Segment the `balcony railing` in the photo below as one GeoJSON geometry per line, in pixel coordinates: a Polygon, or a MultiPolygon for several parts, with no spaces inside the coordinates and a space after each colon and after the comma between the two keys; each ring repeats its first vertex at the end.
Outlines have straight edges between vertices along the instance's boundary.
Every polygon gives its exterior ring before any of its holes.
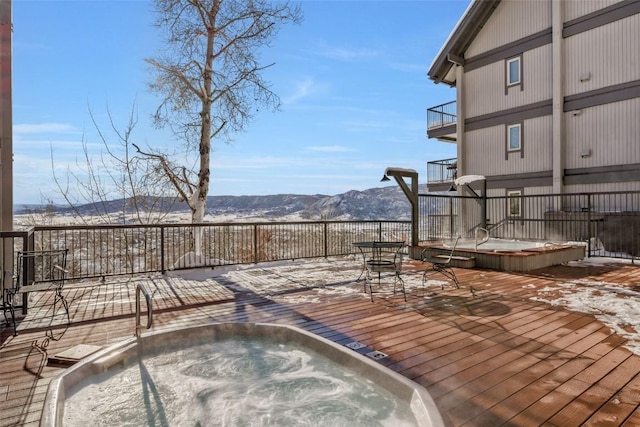
{"type": "Polygon", "coordinates": [[[86,226],[38,226],[26,231],[0,232],[4,256],[2,269],[5,273],[3,288],[11,287],[11,277],[16,268],[15,264],[16,252],[26,250],[45,250],[67,248],[69,252],[67,263],[68,279],[98,278],[118,275],[163,272],[169,270],[202,267],[216,267],[226,265],[345,255],[355,253],[351,243],[359,241],[382,240],[409,241],[411,234],[411,221],[398,221],[373,220],[369,221],[346,221],[229,223],[86,226]]]}
{"type": "Polygon", "coordinates": [[[456,100],[427,109],[427,129],[430,130],[437,129],[456,124],[457,120],[457,109],[456,100]]]}
{"type": "Polygon", "coordinates": [[[427,164],[427,181],[429,184],[440,183],[452,183],[457,176],[457,158],[452,158],[450,159],[440,160],[429,162],[427,164]]]}
{"type": "MultiPolygon", "coordinates": [[[[411,221],[371,220],[367,221],[324,221],[182,224],[83,226],[39,226],[23,231],[0,231],[0,267],[3,273],[0,284],[3,290],[14,286],[13,277],[17,267],[17,251],[68,249],[67,269],[69,280],[166,271],[174,269],[205,267],[354,254],[353,242],[376,240],[409,241],[412,234],[411,221]],[[200,251],[194,250],[197,241],[200,251]]],[[[627,232],[640,226],[640,192],[630,192],[535,195],[522,196],[522,215],[515,221],[508,212],[509,197],[487,197],[486,217],[478,218],[481,212],[477,197],[447,195],[421,194],[419,198],[419,241],[431,241],[458,234],[466,235],[485,219],[495,226],[508,219],[512,228],[502,228],[493,237],[575,241],[588,241],[591,249],[604,256],[638,259],[640,255],[640,240],[637,233],[627,232]]],[[[429,163],[431,167],[450,178],[456,158],[429,163]]]]}

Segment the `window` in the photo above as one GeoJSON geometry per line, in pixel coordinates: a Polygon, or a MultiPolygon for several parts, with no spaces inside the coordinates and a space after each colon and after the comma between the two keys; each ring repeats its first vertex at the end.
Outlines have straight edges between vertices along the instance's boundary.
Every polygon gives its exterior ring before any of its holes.
{"type": "Polygon", "coordinates": [[[517,190],[507,190],[507,210],[508,208],[507,217],[522,217],[522,189],[517,190]]]}
{"type": "Polygon", "coordinates": [[[509,95],[509,90],[515,87],[520,87],[520,91],[524,90],[523,89],[523,57],[521,53],[520,55],[506,59],[504,65],[505,63],[505,95],[509,95]]]}
{"type": "Polygon", "coordinates": [[[507,60],[507,64],[506,68],[507,72],[507,86],[513,86],[521,84],[521,57],[517,57],[513,58],[507,60]]]}
{"type": "Polygon", "coordinates": [[[522,146],[522,140],[521,136],[522,132],[522,125],[520,124],[507,125],[507,152],[517,151],[521,150],[522,146]]]}

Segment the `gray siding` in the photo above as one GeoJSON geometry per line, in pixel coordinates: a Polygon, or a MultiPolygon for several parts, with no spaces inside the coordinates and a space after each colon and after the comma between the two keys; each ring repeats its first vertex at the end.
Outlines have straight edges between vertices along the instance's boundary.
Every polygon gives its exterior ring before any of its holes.
{"type": "Polygon", "coordinates": [[[459,80],[458,109],[464,112],[465,133],[459,142],[459,175],[477,174],[488,176],[491,194],[504,195],[504,188],[523,188],[526,195],[550,193],[559,189],[567,193],[580,192],[607,192],[640,190],[640,1],[583,0],[579,1],[562,1],[563,15],[562,40],[551,38],[551,14],[552,0],[506,0],[501,2],[464,53],[466,64],[459,80]],[[506,153],[505,123],[524,123],[523,153],[506,153]],[[505,58],[522,55],[522,85],[505,89],[505,58]],[[560,56],[562,82],[557,91],[553,92],[553,54],[560,56]],[[563,177],[564,188],[552,185],[554,177],[563,177]],[[554,110],[552,101],[554,94],[561,108],[554,110]],[[561,122],[554,132],[553,113],[561,122]],[[553,43],[562,43],[562,50],[554,50],[553,43]]]}
{"type": "Polygon", "coordinates": [[[495,126],[465,133],[466,143],[464,147],[465,164],[466,168],[463,172],[464,175],[483,175],[487,176],[496,174],[496,163],[504,161],[505,144],[504,139],[504,126],[495,126]]]}
{"type": "Polygon", "coordinates": [[[563,6],[564,20],[567,21],[581,17],[590,13],[595,12],[604,8],[621,2],[621,0],[583,0],[577,1],[563,1],[563,6]]]}
{"type": "Polygon", "coordinates": [[[500,3],[483,29],[472,43],[465,53],[465,57],[471,57],[520,39],[547,28],[551,26],[551,1],[516,1],[508,0],[500,3]]]}
{"type": "Polygon", "coordinates": [[[640,13],[593,29],[587,32],[577,34],[565,39],[565,63],[566,67],[565,80],[565,95],[568,96],[617,84],[640,79],[640,13]],[[581,81],[580,76],[589,72],[590,78],[585,81],[581,81]]]}
{"type": "Polygon", "coordinates": [[[525,188],[524,193],[524,195],[530,196],[531,195],[541,195],[548,194],[549,192],[551,187],[547,186],[541,186],[537,187],[529,187],[525,188]]]}
{"type": "Polygon", "coordinates": [[[520,157],[520,153],[511,153],[505,161],[506,144],[505,125],[499,125],[466,133],[465,153],[467,157],[465,162],[466,168],[464,175],[483,175],[487,176],[500,175],[512,175],[552,169],[551,138],[551,115],[524,121],[524,157],[520,157]]]}
{"type": "Polygon", "coordinates": [[[598,192],[610,193],[620,191],[637,191],[638,189],[637,183],[631,182],[619,182],[615,183],[609,183],[582,185],[567,185],[565,188],[567,193],[594,193],[592,192],[600,193],[598,192]]]}
{"type": "Polygon", "coordinates": [[[523,160],[527,163],[526,172],[541,171],[548,171],[553,168],[552,137],[552,116],[544,116],[525,121],[525,156],[523,160]]]}
{"type": "Polygon", "coordinates": [[[640,163],[640,98],[606,104],[584,109],[579,115],[575,116],[571,113],[565,113],[566,157],[565,167],[569,169],[598,167],[610,165],[618,165],[640,163]],[[591,150],[591,155],[587,157],[580,157],[584,150],[591,150]]]}
{"type": "Polygon", "coordinates": [[[550,65],[551,57],[551,45],[547,45],[523,53],[523,79],[524,91],[517,87],[511,87],[505,96],[505,62],[501,60],[471,71],[464,74],[464,84],[465,90],[463,94],[467,117],[473,117],[513,108],[551,99],[552,94],[551,69],[550,65]]]}
{"type": "MultiPolygon", "coordinates": [[[[528,187],[524,189],[524,195],[528,196],[533,195],[541,195],[548,194],[551,187],[543,186],[541,187],[528,187]]],[[[489,189],[487,192],[488,197],[504,197],[506,194],[506,189],[502,188],[496,189],[489,189]]],[[[516,183],[513,188],[517,188],[519,187],[516,183]]]]}

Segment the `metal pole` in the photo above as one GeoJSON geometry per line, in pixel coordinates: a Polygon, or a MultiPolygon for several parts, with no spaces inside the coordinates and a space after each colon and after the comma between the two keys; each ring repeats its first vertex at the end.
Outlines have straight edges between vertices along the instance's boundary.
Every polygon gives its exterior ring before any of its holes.
{"type": "Polygon", "coordinates": [[[482,202],[482,228],[487,229],[487,182],[486,178],[483,182],[482,199],[481,204],[482,202]]]}
{"type": "Polygon", "coordinates": [[[12,166],[13,162],[12,139],[12,24],[12,0],[0,0],[0,230],[10,232],[13,228],[13,175],[12,166]]]}
{"type": "MultiPolygon", "coordinates": [[[[12,165],[13,161],[12,144],[12,21],[12,0],[0,0],[0,231],[13,231],[13,178],[12,165]]],[[[13,271],[14,252],[13,247],[13,239],[3,239],[2,262],[2,296],[6,289],[13,286],[12,274],[6,274],[7,271],[13,271]]],[[[22,310],[26,310],[25,304],[22,310]]]]}

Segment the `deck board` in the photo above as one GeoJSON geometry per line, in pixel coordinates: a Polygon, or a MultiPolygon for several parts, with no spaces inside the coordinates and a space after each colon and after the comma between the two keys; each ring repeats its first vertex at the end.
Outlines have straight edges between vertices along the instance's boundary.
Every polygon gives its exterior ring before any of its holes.
{"type": "MultiPolygon", "coordinates": [[[[62,318],[54,320],[53,332],[63,335],[60,341],[50,341],[46,350],[52,355],[79,343],[107,346],[135,334],[135,285],[142,282],[154,295],[154,330],[219,322],[269,322],[294,325],[343,345],[356,340],[364,345],[359,354],[377,350],[388,355],[377,362],[427,387],[449,426],[633,426],[640,425],[640,357],[623,347],[625,340],[592,316],[529,299],[545,288],[572,281],[603,282],[638,291],[640,267],[628,264],[594,265],[583,267],[557,266],[523,274],[474,269],[454,269],[462,285],[459,290],[447,283],[443,291],[437,283],[422,287],[419,271],[425,264],[418,262],[406,262],[404,275],[409,285],[407,303],[400,294],[392,295],[390,286],[381,286],[374,295],[374,303],[363,292],[363,282],[357,280],[361,267],[358,261],[338,259],[325,261],[257,266],[232,272],[214,271],[205,279],[190,271],[147,277],[118,278],[101,283],[82,283],[64,290],[70,303],[72,324],[66,329],[62,318]],[[322,279],[309,279],[303,271],[326,271],[322,279]]],[[[33,340],[43,343],[45,330],[51,327],[51,295],[45,292],[34,298],[28,316],[20,322],[19,335],[13,338],[10,326],[1,328],[0,367],[0,426],[38,425],[47,385],[63,368],[46,365],[46,358],[32,347],[33,340]]]]}

